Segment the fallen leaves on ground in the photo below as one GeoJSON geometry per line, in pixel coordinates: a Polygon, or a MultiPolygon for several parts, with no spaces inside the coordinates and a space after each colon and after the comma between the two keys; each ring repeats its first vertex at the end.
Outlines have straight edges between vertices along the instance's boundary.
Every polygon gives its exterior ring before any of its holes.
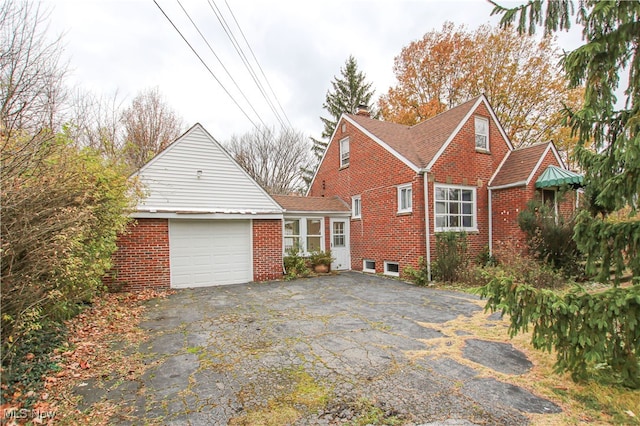
{"type": "Polygon", "coordinates": [[[128,346],[138,344],[146,339],[145,334],[138,326],[142,320],[145,309],[143,302],[153,299],[167,297],[172,291],[145,290],[135,293],[106,293],[95,299],[90,307],[66,323],[68,333],[66,342],[51,355],[51,359],[59,368],[55,371],[51,371],[43,379],[44,386],[37,394],[32,390],[15,393],[12,398],[0,407],[2,425],[10,426],[28,424],[73,424],[106,425],[119,408],[109,404],[97,403],[84,413],[77,409],[78,397],[73,394],[73,389],[89,379],[112,377],[125,377],[130,380],[136,380],[148,367],[138,356],[125,356],[123,349],[128,346]],[[28,409],[24,408],[25,398],[37,397],[37,402],[28,409]]]}

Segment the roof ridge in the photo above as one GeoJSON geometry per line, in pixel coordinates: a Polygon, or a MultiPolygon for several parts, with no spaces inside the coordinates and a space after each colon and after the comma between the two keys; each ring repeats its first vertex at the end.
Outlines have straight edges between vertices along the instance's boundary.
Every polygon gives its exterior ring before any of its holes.
{"type": "Polygon", "coordinates": [[[439,113],[422,121],[411,126],[409,126],[409,129],[416,127],[425,123],[427,123],[436,118],[448,113],[450,113],[470,103],[474,103],[477,102],[478,98],[482,97],[483,95],[482,94],[474,97],[460,104],[439,113]]]}

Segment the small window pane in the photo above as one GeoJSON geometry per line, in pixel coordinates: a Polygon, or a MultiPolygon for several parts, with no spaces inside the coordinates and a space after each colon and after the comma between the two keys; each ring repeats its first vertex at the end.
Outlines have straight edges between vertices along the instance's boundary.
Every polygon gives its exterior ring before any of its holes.
{"type": "Polygon", "coordinates": [[[436,214],[444,214],[447,212],[446,207],[446,203],[442,202],[437,202],[436,205],[436,214]]]}
{"type": "Polygon", "coordinates": [[[446,190],[441,188],[436,188],[435,190],[435,194],[436,200],[446,200],[446,190]]]}
{"type": "Polygon", "coordinates": [[[436,219],[436,227],[440,228],[444,228],[447,227],[447,217],[445,216],[437,216],[436,219]]]}
{"type": "Polygon", "coordinates": [[[459,200],[460,194],[460,190],[456,189],[450,189],[449,192],[449,200],[459,200]]]}
{"type": "Polygon", "coordinates": [[[463,190],[462,193],[462,200],[465,201],[472,201],[472,192],[467,190],[463,190]]]}
{"type": "Polygon", "coordinates": [[[465,214],[471,214],[472,210],[472,205],[470,204],[462,204],[462,213],[465,214]]]}
{"type": "Polygon", "coordinates": [[[463,227],[467,227],[467,228],[472,226],[472,217],[468,216],[465,216],[462,218],[463,222],[463,227]]]}
{"type": "Polygon", "coordinates": [[[307,237],[307,251],[310,252],[316,251],[320,251],[321,249],[320,243],[321,237],[307,237]]]}
{"type": "Polygon", "coordinates": [[[457,203],[450,203],[449,213],[452,214],[457,215],[459,212],[459,204],[457,203]]]}
{"type": "Polygon", "coordinates": [[[299,220],[289,220],[285,222],[285,235],[299,235],[299,220]]]}
{"type": "Polygon", "coordinates": [[[321,220],[319,219],[307,219],[307,234],[310,235],[320,235],[321,233],[321,220]]]}

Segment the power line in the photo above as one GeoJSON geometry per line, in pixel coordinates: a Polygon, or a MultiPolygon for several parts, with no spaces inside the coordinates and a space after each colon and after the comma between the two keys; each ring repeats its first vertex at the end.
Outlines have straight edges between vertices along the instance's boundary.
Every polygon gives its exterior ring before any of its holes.
{"type": "Polygon", "coordinates": [[[189,47],[191,50],[205,67],[211,75],[222,88],[240,110],[256,129],[258,129],[258,127],[245,111],[238,103],[232,95],[220,81],[206,63],[197,52],[174,23],[169,17],[158,3],[157,0],[153,0],[155,4],[165,17],[170,23],[189,47]]]}
{"type": "Polygon", "coordinates": [[[228,70],[224,64],[215,52],[209,42],[200,30],[197,24],[193,20],[180,1],[181,0],[176,0],[179,5],[189,20],[205,43],[208,47],[211,52],[218,61],[244,99],[263,125],[266,127],[266,125],[247,97],[231,74],[228,70]]]}
{"type": "Polygon", "coordinates": [[[241,46],[237,41],[230,28],[216,4],[212,0],[208,0],[209,5],[227,35],[233,46],[243,62],[249,73],[266,102],[283,129],[286,128],[284,122],[277,111],[275,107],[267,95],[267,94],[243,51],[241,46]]]}
{"type": "Polygon", "coordinates": [[[226,0],[225,3],[245,42],[250,51],[252,56],[269,88],[272,94],[290,127],[293,127],[286,113],[272,87],[257,58],[246,37],[230,6],[226,0]]]}

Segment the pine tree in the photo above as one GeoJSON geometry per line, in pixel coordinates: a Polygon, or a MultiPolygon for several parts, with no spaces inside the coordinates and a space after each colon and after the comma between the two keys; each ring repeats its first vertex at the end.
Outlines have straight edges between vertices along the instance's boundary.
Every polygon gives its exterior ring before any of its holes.
{"type": "Polygon", "coordinates": [[[370,106],[370,102],[375,90],[371,90],[372,83],[365,83],[366,77],[364,73],[358,70],[357,61],[353,56],[349,56],[344,67],[340,69],[341,77],[335,76],[331,83],[332,89],[327,92],[326,99],[322,106],[329,114],[330,118],[320,117],[324,125],[324,129],[321,137],[325,140],[319,140],[312,138],[313,144],[312,149],[317,159],[321,158],[328,144],[328,139],[332,136],[340,116],[344,113],[349,113],[353,114],[357,112],[358,106],[363,105],[370,106]]]}

